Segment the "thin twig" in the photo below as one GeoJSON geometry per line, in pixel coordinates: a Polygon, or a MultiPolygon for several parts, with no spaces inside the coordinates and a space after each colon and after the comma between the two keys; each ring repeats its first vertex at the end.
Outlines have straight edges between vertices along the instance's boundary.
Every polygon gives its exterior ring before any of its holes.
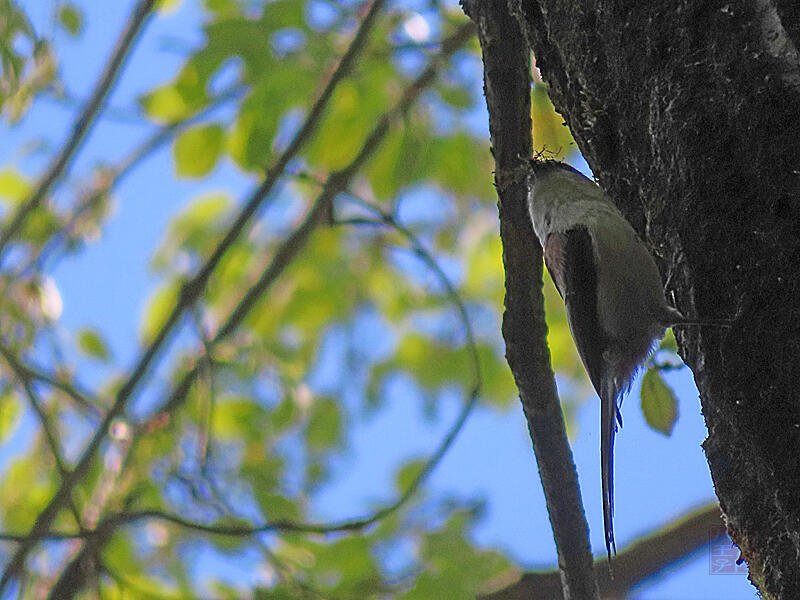
{"type": "MultiPolygon", "coordinates": [[[[275,569],[281,582],[286,583],[295,587],[303,592],[311,595],[322,600],[335,600],[328,595],[325,595],[315,587],[309,584],[299,580],[293,576],[293,569],[280,557],[270,548],[268,542],[262,538],[256,538],[256,542],[266,558],[275,569]]],[[[211,495],[216,499],[216,503],[220,505],[229,516],[235,517],[236,512],[231,504],[223,494],[213,477],[207,476],[206,479],[209,486],[211,495]]]]}
{"type": "MultiPolygon", "coordinates": [[[[25,394],[31,407],[36,415],[39,422],[46,442],[52,455],[62,481],[69,475],[69,468],[64,458],[60,443],[47,414],[37,394],[33,388],[30,377],[26,371],[19,368],[19,363],[10,351],[4,347],[0,345],[0,353],[17,379],[25,394]]],[[[83,529],[80,513],[72,498],[69,498],[69,507],[79,528],[83,529]]]]}
{"type": "MultiPolygon", "coordinates": [[[[442,53],[408,88],[396,106],[381,118],[373,131],[367,138],[358,154],[346,168],[329,176],[323,189],[302,223],[280,246],[270,264],[256,284],[250,288],[208,344],[212,348],[234,332],[256,303],[299,252],[335,197],[346,190],[350,181],[389,131],[391,123],[405,114],[419,95],[433,80],[444,62],[474,34],[474,26],[467,22],[449,39],[442,53]]],[[[476,349],[473,354],[476,361],[475,386],[458,417],[437,449],[403,494],[390,504],[363,518],[349,519],[330,524],[299,523],[287,520],[268,522],[256,527],[244,526],[204,525],[162,511],[148,510],[122,513],[105,519],[103,527],[111,527],[146,519],[160,519],[183,527],[210,534],[244,536],[270,531],[325,533],[358,531],[373,525],[403,506],[416,492],[439,463],[454,441],[479,398],[480,381],[478,355],[476,349]]],[[[170,414],[181,406],[198,372],[197,365],[186,374],[157,414],[170,414]]],[[[449,280],[444,287],[453,293],[461,315],[467,317],[466,309],[449,280]]],[[[46,532],[31,532],[32,539],[42,538],[51,539],[46,532]]],[[[471,344],[475,344],[471,328],[467,318],[466,333],[471,344]]],[[[435,273],[445,275],[438,266],[435,273]]],[[[416,239],[408,232],[412,241],[416,239]]]]}
{"type": "Polygon", "coordinates": [[[100,404],[96,399],[91,399],[91,393],[74,384],[64,381],[56,375],[47,372],[42,368],[29,364],[25,364],[7,347],[0,343],[0,351],[8,362],[13,364],[12,368],[21,373],[26,377],[43,383],[62,392],[73,400],[78,407],[94,419],[102,418],[103,414],[100,404]]]}
{"type": "MultiPolygon", "coordinates": [[[[139,0],[132,13],[112,55],[94,89],[86,106],[72,126],[72,133],[61,150],[54,158],[47,170],[28,199],[21,203],[8,224],[0,233],[0,263],[4,251],[9,242],[16,236],[31,213],[36,210],[68,168],[81,144],[90,130],[97,117],[125,62],[155,3],[155,0],[139,0]]],[[[4,589],[5,581],[0,579],[0,590],[4,589]]]]}
{"type": "Polygon", "coordinates": [[[210,343],[211,339],[204,325],[202,312],[199,307],[195,306],[192,312],[193,321],[199,337],[203,346],[203,355],[199,361],[202,379],[204,379],[207,392],[207,406],[206,423],[202,430],[199,444],[201,468],[201,473],[206,470],[212,449],[213,441],[213,428],[216,404],[214,369],[215,362],[214,357],[214,350],[210,343]]]}
{"type": "MultiPolygon", "coordinates": [[[[126,124],[132,124],[145,126],[151,123],[138,107],[128,107],[108,105],[103,110],[103,114],[98,116],[105,121],[109,121],[126,124]]],[[[51,89],[45,90],[42,96],[44,99],[61,106],[69,110],[80,108],[86,105],[87,99],[74,94],[62,87],[58,89],[51,89]]]]}
{"type": "Polygon", "coordinates": [[[465,332],[466,341],[473,364],[473,388],[458,417],[439,446],[405,491],[395,501],[376,511],[368,517],[345,520],[330,524],[316,523],[303,523],[287,520],[272,521],[258,526],[232,526],[199,524],[179,516],[160,511],[147,511],[131,512],[120,516],[119,523],[129,523],[144,519],[160,519],[186,528],[211,534],[234,536],[246,536],[272,531],[321,534],[362,530],[385,518],[399,509],[415,494],[438,465],[457,437],[478,400],[481,387],[481,370],[478,349],[465,304],[452,283],[433,257],[410,230],[402,225],[393,217],[382,211],[376,206],[361,200],[362,204],[379,216],[378,220],[371,221],[364,219],[356,220],[351,224],[391,227],[405,237],[414,252],[435,274],[446,291],[449,299],[456,307],[465,332]]]}
{"type": "MultiPolygon", "coordinates": [[[[442,64],[475,33],[472,23],[465,23],[443,45],[442,52],[405,91],[397,105],[381,117],[352,162],[340,171],[331,174],[325,182],[319,195],[301,223],[278,248],[272,260],[259,279],[247,292],[217,331],[209,346],[215,347],[235,331],[249,312],[297,255],[312,232],[329,212],[334,198],[340,193],[346,192],[352,179],[388,133],[392,123],[406,113],[422,91],[434,80],[442,64]]],[[[157,410],[156,414],[171,414],[182,405],[191,386],[198,374],[198,364],[194,365],[173,389],[165,403],[157,410]]]]}
{"type": "Polygon", "coordinates": [[[66,477],[68,473],[68,469],[62,456],[62,452],[56,435],[53,430],[48,417],[36,393],[31,385],[31,381],[26,372],[18,369],[16,361],[4,347],[0,346],[0,352],[7,364],[14,374],[23,390],[31,406],[39,421],[48,445],[53,456],[58,470],[62,478],[66,477]]]}
{"type": "Polygon", "coordinates": [[[49,238],[48,242],[30,257],[28,261],[16,271],[15,278],[23,277],[36,267],[43,268],[42,264],[56,249],[59,245],[68,240],[80,217],[99,203],[115,189],[141,162],[168,142],[177,134],[205,118],[212,112],[227,102],[239,98],[246,89],[244,85],[236,84],[216,96],[200,111],[184,119],[162,126],[135,148],[115,166],[105,168],[94,188],[86,193],[85,197],[65,220],[64,225],[49,238]]]}
{"type": "MultiPolygon", "coordinates": [[[[721,518],[719,504],[713,503],[687,513],[620,551],[615,560],[615,578],[611,579],[606,573],[600,577],[600,587],[603,598],[624,598],[635,586],[703,547],[725,537],[726,527],[721,518]]],[[[270,531],[280,530],[280,522],[273,523],[274,527],[207,526],[187,521],[181,518],[152,511],[115,515],[95,530],[69,533],[56,532],[38,537],[35,541],[82,539],[86,540],[106,536],[122,524],[131,524],[143,520],[158,519],[201,533],[234,537],[248,537],[270,531]]],[[[548,600],[561,597],[561,577],[558,570],[525,573],[517,582],[481,597],[481,600],[548,600]]],[[[29,540],[29,535],[0,534],[0,540],[20,543],[29,540]]],[[[602,572],[606,557],[601,557],[597,562],[598,570],[602,572]]]]}
{"type": "MultiPolygon", "coordinates": [[[[124,413],[129,400],[150,368],[152,363],[172,333],[186,309],[190,307],[204,291],[206,283],[226,252],[240,236],[283,173],[287,165],[314,132],[337,85],[351,69],[357,56],[363,48],[385,0],[373,0],[372,5],[362,21],[351,43],[325,87],[311,109],[303,125],[287,149],[268,171],[263,182],[254,192],[200,271],[183,286],[176,305],[154,338],[138,359],[129,376],[117,393],[114,402],[81,456],[70,477],[63,480],[59,488],[48,504],[39,514],[31,530],[31,534],[41,534],[47,532],[61,508],[71,495],[72,490],[88,471],[92,462],[108,432],[113,421],[124,413]]],[[[21,571],[28,553],[34,545],[32,541],[22,544],[7,564],[0,581],[0,596],[10,581],[21,571]]]]}
{"type": "Polygon", "coordinates": [[[473,388],[478,389],[482,386],[479,353],[471,323],[469,319],[466,307],[459,293],[433,256],[431,252],[427,250],[416,235],[409,229],[401,224],[395,216],[383,210],[377,205],[348,192],[351,197],[360,205],[376,215],[377,220],[355,218],[338,222],[344,224],[390,227],[402,235],[409,243],[415,255],[423,261],[426,265],[436,276],[445,290],[448,297],[456,308],[465,330],[465,334],[473,366],[474,381],[473,388]]]}

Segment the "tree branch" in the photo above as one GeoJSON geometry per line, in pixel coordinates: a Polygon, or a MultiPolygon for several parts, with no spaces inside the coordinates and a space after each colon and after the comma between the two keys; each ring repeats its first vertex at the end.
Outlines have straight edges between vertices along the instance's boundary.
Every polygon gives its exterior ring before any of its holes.
{"type": "MultiPolygon", "coordinates": [[[[295,257],[311,233],[321,222],[321,218],[329,213],[334,199],[338,194],[346,191],[352,179],[388,133],[391,124],[407,112],[423,90],[429,86],[446,60],[469,39],[474,35],[474,26],[467,22],[442,44],[441,52],[412,84],[407,87],[398,103],[380,118],[354,159],[342,170],[331,174],[326,180],[320,193],[303,221],[278,248],[273,258],[258,280],[247,292],[209,342],[209,347],[213,348],[233,333],[253,307],[295,257]]],[[[159,414],[171,414],[182,405],[190,388],[198,374],[197,362],[175,387],[164,404],[156,412],[156,419],[159,414]]]]}
{"type": "Polygon", "coordinates": [[[39,367],[29,364],[25,364],[6,346],[0,344],[0,351],[13,370],[19,372],[26,378],[42,382],[52,388],[60,391],[72,399],[75,404],[83,411],[95,419],[101,418],[103,414],[98,401],[91,398],[91,394],[78,386],[64,381],[55,374],[51,374],[39,367]]]}
{"type": "MultiPolygon", "coordinates": [[[[205,347],[212,349],[235,331],[253,307],[301,250],[311,233],[321,222],[321,217],[329,212],[334,198],[341,193],[346,192],[352,178],[362,167],[389,131],[391,124],[406,113],[424,89],[429,86],[449,57],[474,35],[474,26],[468,21],[443,43],[441,52],[412,84],[405,91],[398,104],[382,116],[351,163],[342,170],[330,175],[313,205],[300,225],[281,245],[259,279],[247,292],[205,347]]],[[[287,521],[272,522],[256,527],[242,527],[206,526],[186,521],[180,517],[156,512],[141,512],[134,518],[161,518],[185,527],[206,528],[206,532],[227,535],[251,535],[266,531],[287,531],[313,533],[325,533],[361,530],[377,522],[398,509],[418,490],[449,449],[478,400],[481,385],[480,366],[475,340],[465,307],[452,284],[414,235],[388,215],[383,215],[381,223],[392,225],[409,241],[414,251],[435,273],[455,305],[464,324],[474,368],[474,383],[469,397],[447,435],[404,493],[395,501],[367,517],[347,520],[332,524],[310,524],[287,521]]],[[[149,422],[164,414],[172,414],[182,406],[192,385],[199,373],[199,361],[187,372],[149,422]]],[[[139,430],[146,430],[148,426],[144,424],[139,430]]]]}
{"type": "Polygon", "coordinates": [[[63,458],[61,449],[58,438],[40,401],[32,387],[29,375],[26,371],[18,368],[18,363],[8,350],[0,345],[0,353],[14,375],[16,377],[40,423],[42,430],[55,462],[58,471],[62,478],[66,477],[68,472],[67,465],[63,458]]]}
{"type": "MultiPolygon", "coordinates": [[[[356,57],[364,47],[369,33],[385,0],[374,0],[369,11],[362,21],[350,45],[338,64],[320,95],[312,107],[302,127],[287,149],[270,169],[261,185],[257,188],[198,273],[184,285],[176,305],[150,344],[141,355],[128,378],[117,393],[114,402],[86,448],[71,475],[64,479],[56,493],[37,518],[30,533],[40,535],[48,531],[60,509],[67,501],[73,488],[87,472],[113,421],[124,413],[128,402],[181,318],[185,310],[191,307],[204,290],[206,283],[228,249],[238,238],[269,194],[289,162],[307,140],[318,125],[321,116],[337,85],[351,69],[356,57]]],[[[33,547],[33,540],[22,543],[7,565],[0,580],[0,595],[11,581],[21,571],[28,553],[33,547]]]]}
{"type": "Polygon", "coordinates": [[[59,153],[56,155],[29,198],[20,204],[9,223],[0,233],[0,263],[4,251],[8,244],[18,233],[29,215],[36,210],[68,168],[81,144],[90,130],[121,70],[135,41],[142,29],[155,3],[155,0],[139,0],[132,13],[112,55],[94,89],[86,106],[73,125],[71,134],[59,153]]]}
{"type": "MultiPolygon", "coordinates": [[[[95,530],[71,533],[59,532],[47,532],[35,535],[0,534],[0,540],[12,541],[20,543],[42,540],[84,539],[102,536],[106,538],[110,529],[144,520],[162,520],[187,529],[209,534],[237,537],[246,537],[272,531],[322,534],[363,530],[396,511],[413,496],[438,465],[460,432],[479,398],[481,386],[481,373],[479,355],[473,330],[463,301],[452,283],[430,253],[410,230],[376,206],[363,200],[356,198],[360,204],[379,216],[378,220],[352,223],[392,227],[407,240],[415,254],[433,271],[457,310],[463,325],[473,367],[473,385],[469,396],[456,420],[435,451],[405,491],[392,503],[363,518],[349,519],[334,523],[304,523],[287,520],[276,520],[256,526],[247,525],[201,524],[167,512],[155,510],[128,511],[107,517],[95,530]]],[[[466,23],[446,43],[442,53],[409,88],[399,103],[382,118],[351,165],[327,179],[315,204],[331,202],[339,193],[346,192],[346,186],[389,129],[388,125],[405,113],[449,56],[465,43],[475,31],[472,23],[466,23]]],[[[246,316],[254,303],[268,288],[267,283],[274,281],[300,249],[307,236],[306,229],[319,222],[312,208],[303,222],[281,246],[259,282],[252,287],[213,338],[203,343],[207,353],[211,350],[234,330],[246,316]]],[[[157,414],[171,413],[180,407],[193,380],[184,384],[185,378],[175,389],[184,391],[178,396],[172,395],[157,414]]],[[[187,374],[198,372],[197,367],[187,374]]]]}
{"type": "Polygon", "coordinates": [[[102,174],[98,175],[93,189],[89,190],[67,218],[61,228],[51,236],[47,243],[16,271],[16,277],[21,277],[36,266],[43,269],[42,264],[59,244],[70,238],[71,234],[81,216],[94,207],[118,185],[146,158],[160,148],[177,134],[201,120],[225,103],[238,97],[243,93],[245,86],[237,84],[220,93],[207,104],[202,110],[184,119],[160,127],[135,148],[115,166],[103,169],[102,174]]]}
{"type": "MultiPolygon", "coordinates": [[[[609,600],[624,598],[635,586],[726,534],[726,527],[721,517],[719,505],[715,502],[683,516],[648,536],[635,542],[618,554],[614,560],[614,579],[610,578],[605,566],[606,558],[602,557],[594,562],[598,573],[601,598],[609,600]]],[[[499,591],[483,596],[480,600],[550,600],[562,592],[559,570],[524,573],[518,581],[499,591]]]]}
{"type": "Polygon", "coordinates": [[[490,131],[496,167],[495,180],[499,198],[500,225],[506,281],[505,309],[502,330],[506,345],[506,356],[518,388],[534,449],[556,544],[564,599],[598,599],[598,588],[593,566],[587,525],[574,464],[568,442],[547,346],[542,289],[542,251],[536,240],[527,211],[527,172],[524,162],[532,153],[530,106],[530,52],[517,20],[509,14],[506,0],[477,1],[461,0],[466,12],[476,22],[483,55],[485,92],[490,121],[490,131]]]}
{"type": "MultiPolygon", "coordinates": [[[[18,362],[11,352],[4,347],[0,345],[0,353],[17,379],[25,394],[31,407],[36,415],[46,442],[53,457],[57,470],[62,481],[69,476],[69,468],[63,454],[59,440],[42,403],[33,387],[29,373],[19,366],[18,362]]],[[[81,516],[73,500],[70,496],[69,501],[69,508],[79,528],[83,528],[81,516]]]]}
{"type": "MultiPolygon", "coordinates": [[[[449,57],[475,33],[472,23],[465,23],[444,43],[441,54],[434,58],[429,66],[406,90],[397,105],[381,118],[352,162],[344,169],[331,175],[303,222],[281,246],[257,283],[248,291],[207,346],[212,347],[231,334],[244,319],[256,302],[284,270],[302,248],[308,237],[327,213],[336,195],[346,190],[348,184],[376,149],[390,129],[391,124],[407,112],[425,88],[429,86],[449,57]]],[[[52,519],[45,528],[34,527],[28,535],[2,534],[0,539],[17,542],[24,546],[30,547],[39,540],[66,539],[82,539],[103,534],[107,529],[146,519],[161,519],[187,528],[212,534],[245,536],[267,531],[286,531],[316,533],[355,531],[363,529],[377,522],[403,505],[418,489],[440,461],[453,442],[478,398],[477,387],[449,432],[423,469],[405,492],[393,503],[364,518],[347,520],[332,524],[308,524],[285,521],[270,522],[257,527],[247,526],[205,525],[186,520],[182,517],[158,511],[125,512],[107,518],[94,530],[75,534],[48,532],[52,519]]],[[[195,367],[175,389],[184,392],[171,405],[169,399],[170,412],[181,405],[197,371],[195,367]]],[[[60,497],[57,493],[50,506],[60,497]]]]}

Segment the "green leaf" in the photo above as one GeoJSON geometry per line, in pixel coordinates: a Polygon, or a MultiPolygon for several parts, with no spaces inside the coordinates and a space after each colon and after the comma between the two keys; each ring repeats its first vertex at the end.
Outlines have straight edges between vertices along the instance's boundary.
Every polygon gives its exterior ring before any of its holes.
{"type": "Polygon", "coordinates": [[[106,343],[101,336],[95,329],[85,328],[78,332],[77,337],[77,342],[79,350],[87,356],[102,362],[107,362],[111,359],[111,355],[106,343]]]}
{"type": "Polygon", "coordinates": [[[323,398],[317,398],[311,407],[308,419],[306,437],[309,448],[316,450],[324,450],[334,445],[340,440],[342,433],[342,416],[340,407],[334,400],[323,398]]]}
{"type": "Polygon", "coordinates": [[[277,407],[271,414],[271,423],[273,428],[278,431],[282,431],[292,426],[296,421],[299,411],[295,402],[292,396],[286,395],[277,407]]]}
{"type": "Polygon", "coordinates": [[[239,397],[228,397],[219,400],[215,413],[213,427],[216,436],[224,440],[234,440],[257,441],[261,439],[266,425],[266,414],[260,406],[247,398],[239,397]]]}
{"type": "Polygon", "coordinates": [[[0,484],[0,496],[3,500],[3,517],[11,523],[21,531],[30,528],[37,516],[51,499],[57,485],[58,471],[49,466],[50,461],[43,459],[41,453],[32,448],[12,461],[5,471],[0,484]]]}
{"type": "Polygon", "coordinates": [[[195,127],[187,130],[176,139],[173,150],[176,171],[177,175],[187,177],[201,177],[209,173],[216,164],[223,146],[223,131],[220,125],[215,124],[195,127]]]}
{"type": "Polygon", "coordinates": [[[677,353],[677,343],[673,331],[669,329],[666,334],[664,338],[659,345],[658,350],[668,350],[677,353]]]}
{"type": "Polygon", "coordinates": [[[191,113],[195,106],[187,100],[175,84],[171,83],[157,88],[140,98],[139,102],[142,108],[151,118],[160,123],[166,124],[178,121],[186,117],[191,113]]]}
{"type": "Polygon", "coordinates": [[[640,394],[641,406],[646,421],[651,428],[667,436],[671,434],[678,416],[677,400],[672,390],[664,381],[657,369],[649,368],[643,377],[640,394]]]}
{"type": "Polygon", "coordinates": [[[301,515],[297,503],[284,495],[273,493],[262,493],[257,495],[260,504],[263,512],[266,518],[271,521],[280,520],[295,520],[299,519],[301,515]]]}
{"type": "Polygon", "coordinates": [[[417,478],[427,463],[427,459],[415,459],[417,460],[412,460],[402,465],[395,475],[395,484],[398,491],[402,493],[406,492],[417,478]]]}
{"type": "Polygon", "coordinates": [[[168,14],[173,13],[177,11],[181,4],[182,0],[158,0],[155,7],[158,12],[162,14],[168,14]]]}
{"type": "Polygon", "coordinates": [[[204,255],[213,247],[211,236],[216,235],[226,220],[226,215],[232,203],[229,196],[222,194],[213,194],[200,197],[192,201],[169,225],[169,233],[164,244],[165,247],[179,247],[185,250],[190,250],[200,252],[204,255]]]}
{"type": "MultiPolygon", "coordinates": [[[[471,351],[467,346],[453,347],[415,333],[406,336],[400,343],[394,357],[387,362],[377,365],[372,372],[371,389],[375,392],[379,387],[377,382],[390,372],[398,370],[412,375],[424,389],[436,390],[446,385],[457,385],[466,390],[470,388],[474,370],[471,351]]],[[[490,403],[501,408],[509,406],[518,392],[507,364],[498,351],[487,344],[478,343],[477,347],[479,360],[482,368],[483,383],[481,395],[490,403]]]]}
{"type": "Polygon", "coordinates": [[[29,193],[31,188],[30,183],[16,169],[10,168],[5,168],[0,171],[0,197],[8,200],[15,205],[22,201],[29,193]]]}
{"type": "Polygon", "coordinates": [[[430,598],[445,598],[456,600],[468,600],[482,595],[496,578],[506,576],[513,576],[513,571],[505,558],[496,552],[482,550],[470,544],[468,528],[472,515],[466,512],[454,513],[441,530],[432,532],[425,535],[420,553],[425,565],[411,589],[397,597],[403,600],[426,600],[430,598]]]}
{"type": "Polygon", "coordinates": [[[81,10],[76,6],[70,2],[65,2],[59,5],[57,17],[60,24],[70,35],[77,36],[82,32],[83,26],[83,16],[81,10]]]}
{"type": "Polygon", "coordinates": [[[140,329],[140,334],[144,341],[148,342],[152,340],[166,321],[168,316],[177,303],[180,289],[180,283],[174,280],[173,282],[163,285],[153,293],[147,305],[140,329]]]}
{"type": "Polygon", "coordinates": [[[0,398],[0,443],[5,443],[15,429],[20,419],[22,413],[19,399],[15,393],[11,392],[5,392],[0,398]]]}

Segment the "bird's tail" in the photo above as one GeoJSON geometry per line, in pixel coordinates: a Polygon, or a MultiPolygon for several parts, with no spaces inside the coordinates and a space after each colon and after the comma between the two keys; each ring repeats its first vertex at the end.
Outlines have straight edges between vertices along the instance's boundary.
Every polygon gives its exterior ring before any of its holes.
{"type": "Polygon", "coordinates": [[[613,526],[614,496],[613,465],[613,451],[615,435],[617,430],[617,423],[619,416],[617,401],[619,390],[611,381],[607,381],[603,388],[601,396],[601,461],[604,526],[605,540],[608,556],[610,562],[612,550],[616,554],[613,526]]]}

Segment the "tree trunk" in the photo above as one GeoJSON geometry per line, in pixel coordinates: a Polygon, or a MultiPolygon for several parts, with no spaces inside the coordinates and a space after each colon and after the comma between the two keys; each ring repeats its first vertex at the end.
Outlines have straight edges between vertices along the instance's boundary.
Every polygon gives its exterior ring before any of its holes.
{"type": "Polygon", "coordinates": [[[682,357],[694,372],[709,433],[704,446],[728,529],[749,566],[750,578],[766,598],[800,598],[800,165],[800,5],[789,0],[739,2],[696,0],[621,3],[596,0],[510,0],[512,10],[521,20],[555,106],[561,112],[598,180],[649,244],[660,265],[675,305],[691,319],[732,319],[731,327],[682,326],[676,332],[682,357]]]}

